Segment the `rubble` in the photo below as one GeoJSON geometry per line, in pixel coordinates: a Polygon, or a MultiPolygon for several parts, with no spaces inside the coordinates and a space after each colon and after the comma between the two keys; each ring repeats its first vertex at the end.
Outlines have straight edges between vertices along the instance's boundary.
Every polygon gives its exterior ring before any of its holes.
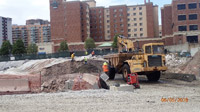
{"type": "MultiPolygon", "coordinates": [[[[100,57],[100,58],[95,56],[93,57],[90,55],[87,56],[88,60],[88,64],[84,64],[84,57],[77,57],[75,58],[75,62],[71,62],[71,59],[66,58],[52,59],[33,60],[29,60],[17,62],[9,62],[10,68],[3,70],[0,71],[0,77],[6,74],[8,77],[12,75],[21,76],[26,76],[29,74],[33,74],[40,75],[41,77],[41,87],[42,91],[47,92],[52,92],[63,91],[65,88],[65,82],[70,79],[74,80],[75,78],[76,77],[82,73],[89,73],[95,76],[96,74],[96,76],[100,74],[102,70],[101,68],[102,64],[105,60],[100,57]],[[16,63],[20,63],[18,65],[18,67],[16,63]],[[12,65],[13,63],[13,67],[12,65]]],[[[2,63],[0,63],[0,66],[3,66],[4,62],[2,63]]],[[[83,88],[81,89],[85,89],[87,88],[83,88]]],[[[77,90],[79,89],[75,89],[73,90],[77,90]]],[[[6,65],[4,68],[7,67],[6,65]]]]}
{"type": "Polygon", "coordinates": [[[168,68],[169,69],[165,72],[170,73],[174,73],[189,74],[193,74],[197,76],[200,76],[200,51],[198,51],[194,56],[189,58],[185,57],[179,57],[175,54],[168,54],[166,57],[166,64],[168,68]]]}

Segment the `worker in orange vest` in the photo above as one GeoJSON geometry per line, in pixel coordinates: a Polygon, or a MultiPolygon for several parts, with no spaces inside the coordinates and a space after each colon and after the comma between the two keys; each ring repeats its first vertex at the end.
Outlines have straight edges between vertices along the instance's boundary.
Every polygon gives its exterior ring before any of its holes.
{"type": "Polygon", "coordinates": [[[95,54],[95,52],[93,50],[91,54],[92,54],[93,57],[95,54]]]}
{"type": "Polygon", "coordinates": [[[104,62],[102,67],[103,69],[103,73],[104,71],[107,75],[109,71],[107,62],[104,62]]]}

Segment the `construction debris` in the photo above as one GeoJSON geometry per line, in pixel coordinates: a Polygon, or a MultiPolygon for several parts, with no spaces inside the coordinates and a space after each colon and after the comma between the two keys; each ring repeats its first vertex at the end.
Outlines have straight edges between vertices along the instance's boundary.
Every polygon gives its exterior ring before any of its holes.
{"type": "Polygon", "coordinates": [[[166,63],[168,67],[167,73],[174,73],[189,74],[193,74],[197,76],[200,76],[200,51],[198,51],[194,56],[190,58],[184,57],[179,57],[175,54],[170,54],[166,56],[166,63]]]}

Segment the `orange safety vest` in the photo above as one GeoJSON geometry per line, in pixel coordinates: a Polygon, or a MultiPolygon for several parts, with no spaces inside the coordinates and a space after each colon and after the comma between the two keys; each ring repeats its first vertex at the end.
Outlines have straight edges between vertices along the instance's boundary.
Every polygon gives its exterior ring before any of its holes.
{"type": "Polygon", "coordinates": [[[108,72],[109,70],[108,71],[108,66],[107,65],[103,65],[102,67],[104,72],[108,72]]]}

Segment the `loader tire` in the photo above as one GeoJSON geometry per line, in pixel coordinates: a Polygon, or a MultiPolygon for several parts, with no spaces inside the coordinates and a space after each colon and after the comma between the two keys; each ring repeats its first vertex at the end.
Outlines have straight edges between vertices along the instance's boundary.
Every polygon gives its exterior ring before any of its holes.
{"type": "Polygon", "coordinates": [[[115,76],[115,68],[111,67],[110,66],[108,74],[109,78],[109,80],[114,80],[115,76]]]}
{"type": "Polygon", "coordinates": [[[128,64],[125,64],[123,67],[123,71],[122,69],[123,75],[122,73],[123,79],[126,83],[127,81],[128,74],[131,74],[130,68],[128,64]]]}
{"type": "Polygon", "coordinates": [[[161,75],[160,71],[156,71],[156,72],[151,73],[147,75],[146,75],[148,79],[148,81],[152,81],[155,82],[159,80],[160,78],[160,73],[161,75]]]}

